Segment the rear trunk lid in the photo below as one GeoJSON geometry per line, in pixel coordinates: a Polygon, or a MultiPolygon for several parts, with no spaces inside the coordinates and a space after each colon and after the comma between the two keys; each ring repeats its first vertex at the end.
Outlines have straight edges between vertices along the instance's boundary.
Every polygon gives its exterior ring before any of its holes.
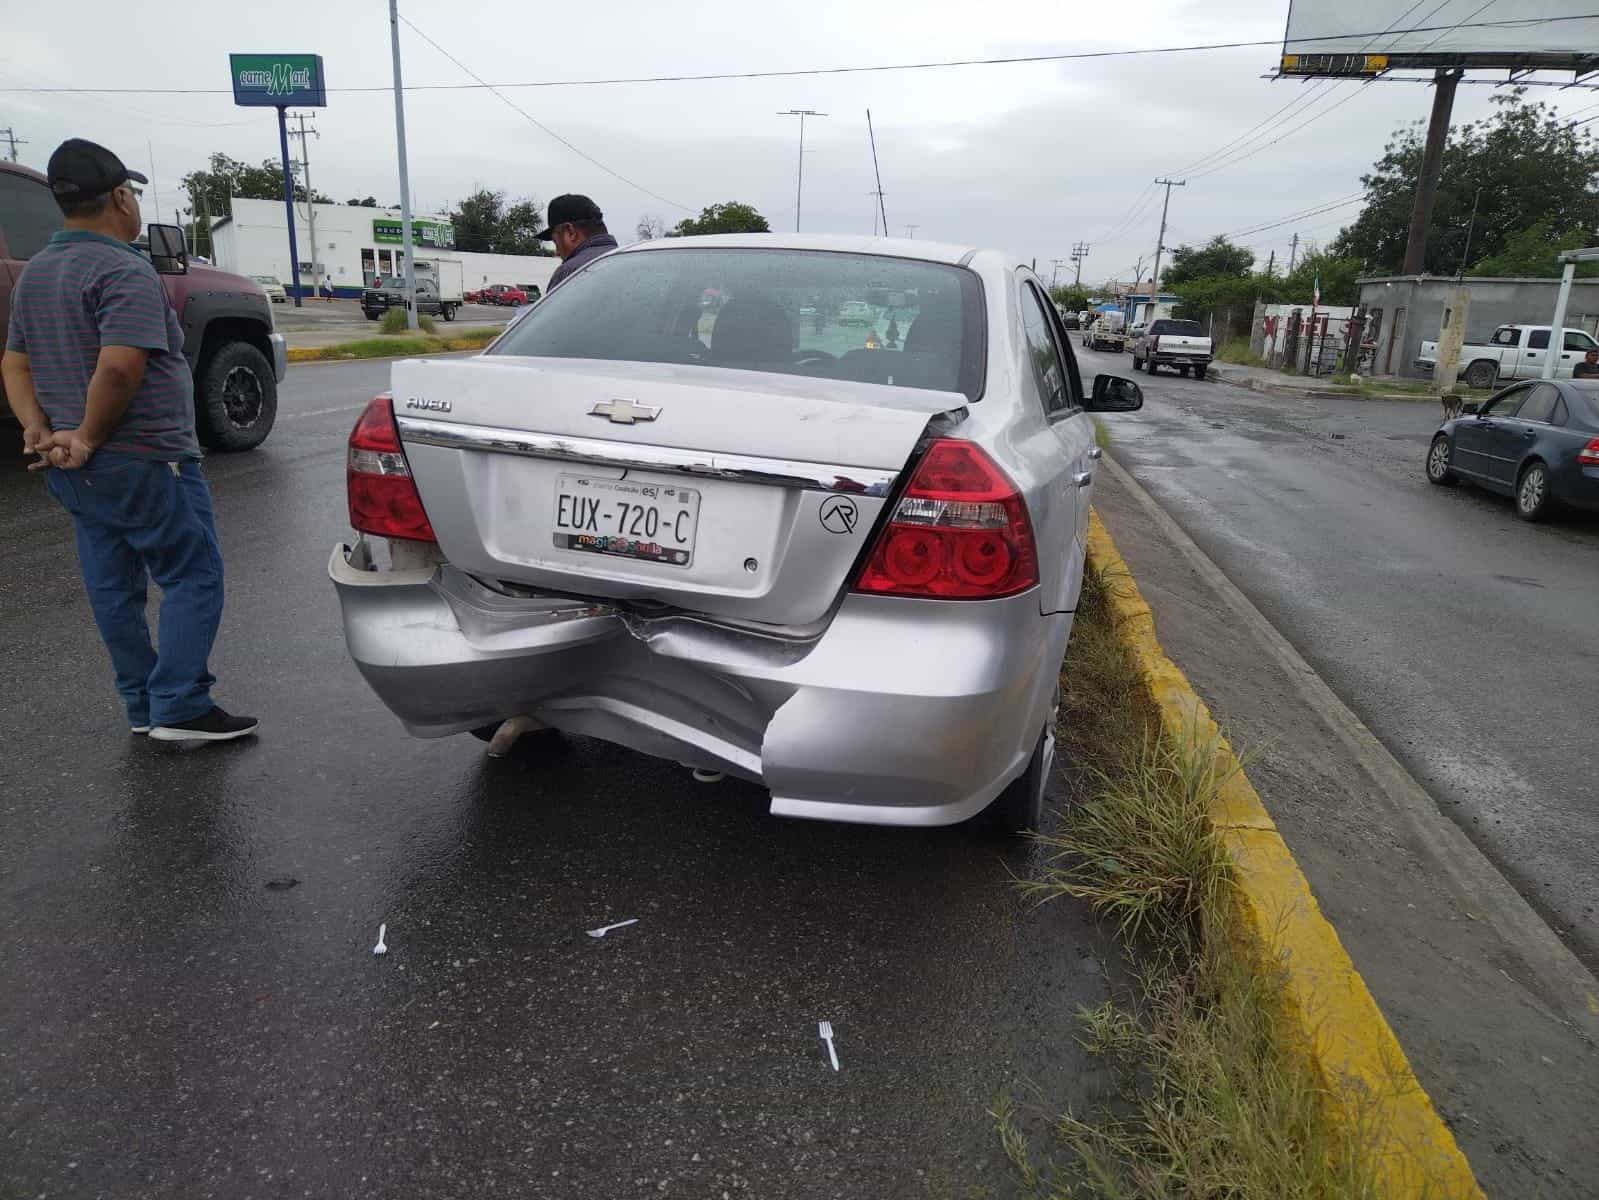
{"type": "Polygon", "coordinates": [[[631,601],[774,625],[806,626],[823,618],[846,583],[896,479],[935,417],[944,429],[964,415],[966,400],[960,394],[695,366],[496,356],[464,360],[407,361],[392,368],[394,408],[413,475],[443,552],[453,564],[476,575],[542,590],[631,601]]]}

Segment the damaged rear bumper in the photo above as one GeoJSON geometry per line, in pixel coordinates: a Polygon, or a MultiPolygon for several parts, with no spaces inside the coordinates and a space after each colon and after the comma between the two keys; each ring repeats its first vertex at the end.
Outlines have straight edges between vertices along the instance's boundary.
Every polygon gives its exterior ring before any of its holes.
{"type": "Polygon", "coordinates": [[[1025,768],[1056,681],[1070,618],[1040,616],[1035,594],[962,604],[849,595],[827,625],[810,636],[774,636],[685,616],[647,617],[592,599],[507,596],[446,565],[413,570],[372,571],[363,548],[334,547],[328,569],[340,599],[349,653],[376,694],[417,737],[445,736],[523,713],[570,733],[590,735],[672,761],[734,774],[771,789],[774,814],[895,825],[949,825],[976,814],[1025,768]]]}

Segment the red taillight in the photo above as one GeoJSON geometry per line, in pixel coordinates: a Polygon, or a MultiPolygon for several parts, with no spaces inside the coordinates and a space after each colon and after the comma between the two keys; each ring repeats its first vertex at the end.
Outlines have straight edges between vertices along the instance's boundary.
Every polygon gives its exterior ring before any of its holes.
{"type": "Polygon", "coordinates": [[[350,525],[359,532],[392,538],[429,542],[437,540],[424,509],[401,445],[389,395],[375,397],[361,414],[348,439],[347,462],[347,491],[350,525]]]}
{"type": "Polygon", "coordinates": [[[970,442],[940,438],[928,448],[854,584],[855,591],[929,598],[992,599],[1023,592],[1038,583],[1036,549],[1026,509],[1014,485],[983,451],[970,442]]]}
{"type": "Polygon", "coordinates": [[[1577,459],[1578,463],[1584,466],[1599,466],[1599,438],[1592,438],[1578,454],[1577,459]]]}

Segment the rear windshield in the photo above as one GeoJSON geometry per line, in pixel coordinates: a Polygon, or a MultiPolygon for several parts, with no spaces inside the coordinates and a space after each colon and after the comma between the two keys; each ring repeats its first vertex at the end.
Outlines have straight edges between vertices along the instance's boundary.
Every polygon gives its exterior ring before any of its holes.
{"type": "Polygon", "coordinates": [[[1167,334],[1189,336],[1203,336],[1202,328],[1197,321],[1187,320],[1165,319],[1154,322],[1149,331],[1154,334],[1167,334]]]}
{"type": "Polygon", "coordinates": [[[914,260],[830,252],[729,247],[669,249],[613,254],[599,260],[553,292],[488,351],[497,354],[703,365],[961,393],[973,401],[980,395],[983,364],[982,290],[974,274],[962,268],[914,260]]]}

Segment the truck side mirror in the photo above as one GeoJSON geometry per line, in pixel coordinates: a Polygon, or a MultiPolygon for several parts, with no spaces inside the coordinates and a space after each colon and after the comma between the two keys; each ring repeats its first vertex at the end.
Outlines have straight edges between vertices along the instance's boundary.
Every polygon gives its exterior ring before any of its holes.
{"type": "Polygon", "coordinates": [[[186,275],[188,268],[188,255],[183,232],[178,226],[151,223],[148,227],[148,243],[152,263],[159,274],[186,275]]]}

